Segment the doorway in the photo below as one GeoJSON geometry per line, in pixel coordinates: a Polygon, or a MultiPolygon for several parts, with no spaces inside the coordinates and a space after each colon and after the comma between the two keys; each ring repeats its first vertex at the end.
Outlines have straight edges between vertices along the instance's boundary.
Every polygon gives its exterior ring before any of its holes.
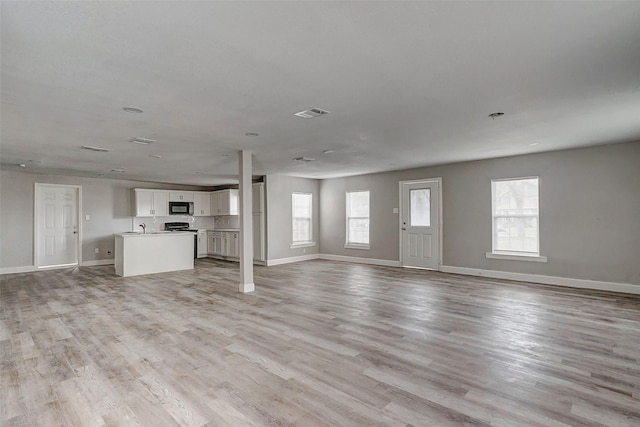
{"type": "Polygon", "coordinates": [[[80,193],[81,187],[77,186],[45,184],[35,183],[34,218],[34,251],[35,267],[40,268],[46,268],[79,265],[80,259],[79,253],[80,231],[79,223],[80,209],[80,193]]]}
{"type": "Polygon", "coordinates": [[[429,269],[439,270],[441,263],[442,242],[441,207],[441,178],[412,181],[400,181],[400,265],[406,267],[429,269]]]}

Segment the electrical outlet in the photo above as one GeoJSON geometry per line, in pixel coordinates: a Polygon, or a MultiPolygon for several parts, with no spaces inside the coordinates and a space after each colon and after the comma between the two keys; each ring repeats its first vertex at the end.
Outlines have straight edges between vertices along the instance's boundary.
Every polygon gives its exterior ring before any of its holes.
{"type": "Polygon", "coordinates": [[[96,253],[94,254],[99,254],[99,248],[95,248],[94,252],[96,253]]]}

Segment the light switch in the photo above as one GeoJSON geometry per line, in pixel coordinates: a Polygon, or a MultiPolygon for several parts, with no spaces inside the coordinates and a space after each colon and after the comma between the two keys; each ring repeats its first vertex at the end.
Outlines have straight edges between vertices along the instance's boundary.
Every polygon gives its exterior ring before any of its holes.
{"type": "Polygon", "coordinates": [[[398,214],[399,213],[399,209],[397,208],[393,208],[393,212],[394,214],[398,214]]]}
{"type": "Polygon", "coordinates": [[[90,220],[90,215],[88,214],[85,215],[85,220],[88,221],[90,220]]]}

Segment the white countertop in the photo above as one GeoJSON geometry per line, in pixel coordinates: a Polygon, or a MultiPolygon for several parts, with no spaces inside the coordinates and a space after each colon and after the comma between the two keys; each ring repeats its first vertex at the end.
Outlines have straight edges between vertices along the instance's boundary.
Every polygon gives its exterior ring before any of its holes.
{"type": "Polygon", "coordinates": [[[136,232],[132,232],[114,233],[114,236],[119,237],[148,237],[169,236],[189,235],[193,236],[193,232],[182,232],[160,231],[151,231],[146,233],[136,232]]]}

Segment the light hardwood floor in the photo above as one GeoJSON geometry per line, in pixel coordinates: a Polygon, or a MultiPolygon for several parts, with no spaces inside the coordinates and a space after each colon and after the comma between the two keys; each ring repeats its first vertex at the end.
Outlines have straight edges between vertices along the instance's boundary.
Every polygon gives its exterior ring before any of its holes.
{"type": "Polygon", "coordinates": [[[0,356],[1,360],[0,417],[1,426],[98,426],[102,425],[185,426],[317,426],[449,426],[458,425],[539,426],[640,426],[640,297],[459,276],[433,272],[320,261],[255,268],[256,293],[238,294],[238,264],[199,259],[193,271],[124,278],[115,276],[111,266],[1,276],[0,356]]]}

